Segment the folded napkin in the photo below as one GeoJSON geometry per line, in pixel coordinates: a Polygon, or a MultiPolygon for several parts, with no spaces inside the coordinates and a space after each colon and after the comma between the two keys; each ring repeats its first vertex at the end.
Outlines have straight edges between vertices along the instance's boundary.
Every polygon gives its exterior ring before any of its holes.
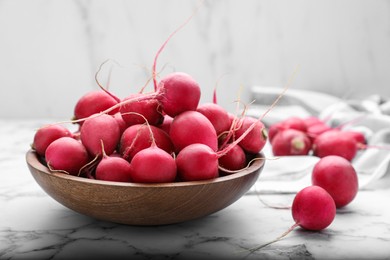
{"type": "MultiPolygon", "coordinates": [[[[369,190],[390,187],[390,100],[377,95],[373,95],[361,100],[346,100],[323,93],[305,90],[295,90],[289,89],[272,110],[266,114],[262,121],[267,126],[292,116],[304,117],[315,116],[326,121],[332,127],[343,125],[345,129],[353,129],[363,132],[368,141],[369,148],[360,150],[352,162],[359,178],[359,188],[369,190]]],[[[264,193],[294,193],[311,184],[311,171],[319,158],[311,155],[305,156],[280,156],[274,160],[269,142],[263,150],[268,159],[256,185],[257,192],[264,193]]],[[[281,88],[254,86],[252,90],[252,98],[255,102],[248,109],[247,115],[257,117],[263,115],[281,92],[281,88]]]]}

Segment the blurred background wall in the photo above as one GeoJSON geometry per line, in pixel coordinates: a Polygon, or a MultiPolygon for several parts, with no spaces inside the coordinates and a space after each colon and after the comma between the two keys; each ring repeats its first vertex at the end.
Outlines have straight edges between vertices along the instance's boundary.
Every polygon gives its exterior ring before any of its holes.
{"type": "MultiPolygon", "coordinates": [[[[390,0],[320,0],[316,1],[304,0],[206,0],[190,22],[173,37],[159,57],[157,66],[161,76],[173,71],[183,71],[193,76],[202,87],[202,102],[211,101],[214,87],[218,84],[218,102],[231,111],[239,93],[244,101],[248,102],[250,88],[254,85],[283,87],[299,64],[300,68],[291,88],[319,91],[345,98],[358,98],[373,94],[390,97],[390,0]]],[[[113,62],[106,64],[99,75],[102,84],[109,82],[109,89],[121,98],[139,90],[147,82],[156,52],[169,35],[191,15],[199,2],[194,0],[143,0],[93,0],[0,0],[0,118],[33,118],[44,117],[69,119],[73,114],[73,108],[78,98],[88,91],[98,88],[94,76],[100,65],[108,59],[115,60],[120,66],[113,62]],[[112,76],[108,82],[109,70],[112,76]]],[[[148,84],[147,90],[152,91],[152,85],[148,84]]]]}

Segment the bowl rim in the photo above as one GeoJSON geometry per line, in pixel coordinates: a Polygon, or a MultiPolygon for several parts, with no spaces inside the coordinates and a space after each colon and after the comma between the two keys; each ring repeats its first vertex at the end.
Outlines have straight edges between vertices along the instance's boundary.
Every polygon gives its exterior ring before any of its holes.
{"type": "Polygon", "coordinates": [[[48,168],[43,164],[39,161],[37,153],[33,149],[29,149],[26,153],[26,161],[29,166],[42,174],[48,175],[54,178],[59,178],[72,181],[76,181],[81,183],[102,185],[107,186],[127,187],[150,188],[157,187],[161,188],[184,187],[186,186],[203,185],[229,181],[251,174],[255,174],[256,170],[260,169],[264,166],[265,160],[265,155],[261,152],[255,155],[255,158],[264,158],[259,160],[255,160],[249,167],[244,169],[241,171],[234,173],[207,180],[189,181],[183,181],[164,183],[144,183],[122,182],[109,181],[92,179],[70,175],[65,173],[57,172],[50,172],[48,168]]]}

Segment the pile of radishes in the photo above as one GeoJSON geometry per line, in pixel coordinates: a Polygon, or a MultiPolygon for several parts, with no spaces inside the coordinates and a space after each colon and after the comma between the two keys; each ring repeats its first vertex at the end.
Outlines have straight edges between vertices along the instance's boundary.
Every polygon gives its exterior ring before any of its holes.
{"type": "Polygon", "coordinates": [[[364,133],[362,132],[350,130],[344,130],[342,126],[338,127],[330,127],[325,121],[313,116],[305,118],[295,117],[291,117],[273,124],[269,128],[269,141],[272,147],[273,154],[277,156],[300,155],[307,155],[311,154],[321,158],[330,155],[338,155],[350,161],[354,158],[359,150],[366,148],[366,139],[364,133]]]}
{"type": "Polygon", "coordinates": [[[159,82],[156,68],[158,57],[172,37],[190,21],[200,6],[199,5],[192,15],[169,36],[156,53],[151,71],[154,91],[147,93],[143,93],[146,86],[124,98],[119,98],[102,86],[94,75],[101,90],[88,92],[79,99],[74,108],[74,117],[72,122],[79,124],[79,130],[73,133],[60,124],[52,124],[43,127],[36,131],[32,147],[44,160],[50,170],[101,180],[144,183],[161,183],[179,181],[189,181],[213,179],[223,174],[230,174],[246,168],[257,154],[261,152],[267,141],[266,129],[260,118],[249,117],[242,113],[235,115],[229,113],[222,107],[217,104],[215,90],[213,102],[200,104],[201,89],[197,81],[187,73],[175,72],[165,75],[159,82]]]}
{"type": "Polygon", "coordinates": [[[358,150],[367,148],[367,142],[363,132],[348,130],[344,130],[342,125],[338,127],[329,127],[326,122],[314,116],[305,118],[295,117],[291,117],[270,125],[268,130],[272,151],[275,156],[310,155],[320,157],[319,161],[315,164],[311,173],[311,185],[303,188],[296,193],[290,208],[294,222],[292,226],[280,236],[273,240],[265,244],[249,249],[252,252],[278,241],[284,237],[297,227],[299,226],[307,230],[318,231],[325,229],[332,223],[335,218],[337,213],[336,209],[344,207],[354,200],[359,190],[358,177],[357,173],[351,162],[356,155],[358,150]]]}
{"type": "Polygon", "coordinates": [[[102,180],[143,183],[155,183],[202,180],[210,179],[244,169],[251,158],[262,150],[267,140],[265,125],[258,119],[243,115],[239,116],[233,115],[215,102],[200,104],[201,89],[197,82],[190,75],[180,72],[175,72],[167,75],[159,81],[151,93],[136,93],[120,100],[105,89],[89,92],[82,96],[75,105],[73,122],[79,125],[78,131],[72,132],[61,124],[46,125],[37,130],[32,147],[43,158],[51,171],[59,171],[69,174],[102,180]]]}
{"type": "Polygon", "coordinates": [[[339,155],[328,155],[323,157],[315,164],[311,174],[311,185],[303,188],[295,194],[291,207],[291,212],[294,222],[292,226],[280,236],[273,240],[265,244],[249,249],[251,253],[280,240],[287,235],[298,226],[304,229],[314,231],[320,231],[328,227],[334,220],[336,216],[338,208],[344,207],[353,201],[357,194],[359,189],[357,172],[350,161],[339,155]]]}

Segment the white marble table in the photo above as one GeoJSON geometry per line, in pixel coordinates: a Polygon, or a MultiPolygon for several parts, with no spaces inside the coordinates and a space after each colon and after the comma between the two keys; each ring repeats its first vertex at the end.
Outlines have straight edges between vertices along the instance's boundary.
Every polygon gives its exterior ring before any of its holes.
{"type": "MultiPolygon", "coordinates": [[[[252,191],[226,209],[204,218],[184,223],[164,226],[148,227],[127,226],[101,221],[84,216],[64,207],[47,195],[35,182],[30,174],[25,162],[25,155],[33,136],[34,130],[46,121],[40,120],[15,121],[7,120],[0,120],[0,210],[0,259],[63,259],[93,257],[99,259],[103,258],[154,259],[310,259],[390,259],[390,209],[389,204],[390,188],[380,188],[361,191],[353,202],[345,208],[338,211],[334,222],[323,232],[309,232],[298,228],[280,241],[250,255],[243,250],[269,241],[277,237],[293,224],[290,211],[266,207],[252,191]]],[[[267,202],[288,204],[292,199],[293,194],[263,194],[261,198],[267,202]]],[[[259,180],[261,185],[262,175],[259,180]]]]}

